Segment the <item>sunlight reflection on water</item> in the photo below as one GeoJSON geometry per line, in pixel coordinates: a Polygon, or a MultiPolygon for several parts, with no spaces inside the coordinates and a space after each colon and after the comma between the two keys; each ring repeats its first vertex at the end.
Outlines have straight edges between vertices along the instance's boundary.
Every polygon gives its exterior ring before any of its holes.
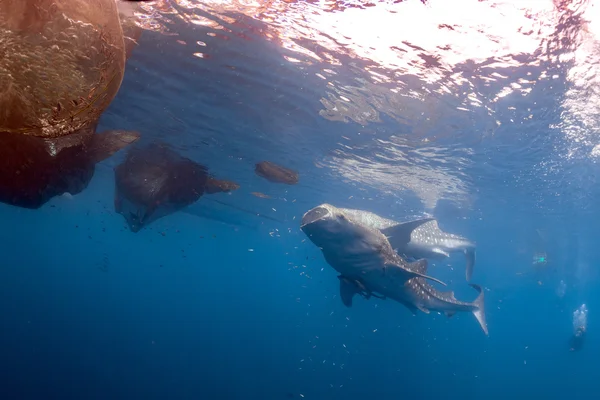
{"type": "MultiPolygon", "coordinates": [[[[333,155],[316,163],[346,178],[390,192],[406,189],[414,191],[431,210],[442,197],[468,206],[474,180],[497,179],[499,173],[515,175],[513,182],[523,187],[533,187],[532,179],[560,186],[565,178],[554,173],[568,167],[569,160],[587,160],[599,154],[597,105],[600,101],[598,87],[597,19],[598,7],[588,1],[524,0],[479,2],[475,0],[456,2],[441,0],[361,3],[349,1],[210,1],[159,0],[128,9],[127,14],[143,29],[176,36],[182,25],[209,27],[211,36],[225,40],[231,35],[250,41],[259,37],[283,48],[281,59],[298,68],[317,67],[315,74],[322,82],[326,94],[321,99],[320,117],[333,121],[358,124],[357,131],[390,118],[398,123],[398,132],[388,137],[375,136],[368,146],[353,144],[352,140],[340,139],[340,145],[333,155]],[[500,133],[515,149],[507,155],[538,154],[527,172],[510,171],[505,161],[507,153],[478,149],[483,141],[494,143],[500,133]],[[529,133],[542,130],[559,132],[560,142],[539,141],[529,133]],[[465,176],[463,171],[477,160],[483,165],[479,178],[465,176]],[[414,149],[424,149],[419,155],[414,149]]],[[[180,42],[189,47],[190,56],[210,61],[212,49],[198,36],[196,43],[180,42]]]]}

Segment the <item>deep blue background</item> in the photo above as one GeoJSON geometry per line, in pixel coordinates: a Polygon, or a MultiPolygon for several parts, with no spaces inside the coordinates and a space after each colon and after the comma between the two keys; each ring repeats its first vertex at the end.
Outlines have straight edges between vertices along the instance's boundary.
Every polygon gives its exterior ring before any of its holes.
{"type": "MultiPolygon", "coordinates": [[[[145,33],[129,62],[123,88],[101,121],[102,128],[139,129],[145,142],[161,137],[186,155],[207,164],[217,176],[238,181],[243,187],[230,195],[206,196],[188,210],[163,218],[135,235],[126,229],[123,218],[113,212],[113,166],[123,158],[121,153],[99,166],[89,189],[71,199],[60,196],[36,212],[1,206],[3,263],[0,272],[0,399],[298,399],[395,399],[399,398],[448,399],[563,398],[594,397],[597,386],[596,355],[600,351],[595,320],[599,306],[596,264],[600,254],[596,248],[598,210],[594,202],[596,165],[561,164],[561,172],[542,175],[537,168],[543,161],[554,160],[564,140],[547,127],[556,121],[562,86],[555,83],[549,95],[543,84],[526,99],[542,110],[529,125],[503,127],[487,138],[476,136],[486,128],[475,111],[472,127],[449,146],[448,157],[462,157],[465,143],[472,143],[473,161],[463,172],[472,192],[470,207],[442,200],[431,210],[445,230],[466,235],[479,244],[474,280],[486,287],[486,308],[490,337],[485,337],[472,316],[413,315],[399,304],[389,301],[356,299],[353,309],[344,308],[337,296],[338,280],[319,252],[299,231],[298,220],[306,210],[325,201],[341,206],[367,209],[402,221],[426,211],[413,192],[385,193],[342,179],[338,174],[315,166],[339,148],[340,137],[366,129],[372,134],[353,138],[354,156],[375,157],[374,137],[384,139],[411,131],[383,115],[381,124],[364,125],[327,121],[318,115],[325,90],[308,66],[304,71],[282,62],[282,50],[260,40],[246,41],[233,36],[226,42],[205,38],[213,58],[199,61],[172,39],[145,33]],[[253,175],[253,165],[265,158],[300,170],[302,183],[293,187],[272,185],[253,175]],[[584,301],[590,309],[588,342],[581,353],[568,352],[572,312],[584,301]],[[545,268],[533,268],[532,258],[539,250],[548,252],[549,262],[545,268]],[[554,291],[562,278],[568,283],[567,295],[561,300],[554,291]],[[219,203],[215,200],[278,219],[273,221],[219,203]],[[268,193],[273,199],[253,198],[252,191],[268,193]]],[[[431,274],[450,282],[459,299],[471,299],[476,295],[464,282],[464,258],[454,255],[450,260],[431,264],[431,274]]],[[[182,29],[179,39],[190,41],[205,33],[201,28],[182,29]]],[[[520,110],[495,116],[507,123],[520,110]]],[[[507,97],[503,102],[519,105],[524,99],[507,97]]],[[[434,161],[424,160],[426,167],[438,168],[434,161]]],[[[527,72],[513,70],[514,77],[527,72]]]]}

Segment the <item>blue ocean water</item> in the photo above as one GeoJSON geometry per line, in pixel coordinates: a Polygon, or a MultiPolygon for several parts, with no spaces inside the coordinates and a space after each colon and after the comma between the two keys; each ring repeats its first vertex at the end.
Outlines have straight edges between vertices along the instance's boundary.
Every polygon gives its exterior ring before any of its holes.
{"type": "MultiPolygon", "coordinates": [[[[0,205],[4,262],[0,282],[1,399],[420,399],[591,398],[596,395],[598,281],[598,168],[593,151],[598,143],[595,121],[597,40],[580,38],[593,31],[588,20],[594,2],[552,3],[554,20],[542,13],[529,17],[551,30],[529,54],[520,50],[449,64],[453,52],[431,55],[410,31],[398,31],[396,41],[415,70],[392,68],[358,53],[359,46],[347,52],[318,37],[340,42],[325,31],[270,41],[269,9],[254,13],[218,8],[210,2],[197,9],[172,1],[173,13],[146,6],[149,23],[130,56],[121,90],[100,122],[102,129],[135,129],[143,135],[137,146],[162,139],[183,155],[208,166],[215,176],[240,183],[238,191],[203,196],[197,203],[133,233],[114,209],[114,167],[124,160],[125,150],[98,165],[92,182],[81,194],[59,196],[37,211],[0,205]],[[299,228],[303,213],[323,202],[369,211],[401,221],[432,214],[444,230],[466,236],[478,243],[474,281],[484,287],[489,334],[486,338],[472,315],[416,314],[389,300],[355,298],[353,308],[345,308],[339,299],[337,274],[299,228]],[[298,170],[301,182],[293,186],[273,184],[255,175],[254,164],[265,159],[298,170]],[[569,352],[573,311],[584,302],[590,311],[587,339],[582,351],[569,352]],[[562,279],[567,284],[564,298],[556,292],[562,279]],[[534,257],[547,255],[548,263],[534,265],[534,257]]],[[[464,281],[464,257],[454,254],[448,259],[430,261],[429,273],[449,283],[459,299],[472,300],[476,294],[464,281]]],[[[423,7],[423,13],[436,14],[440,1],[423,5],[417,1],[398,5],[400,14],[423,7]]],[[[302,24],[299,15],[276,9],[293,23],[302,24]]],[[[491,21],[488,36],[500,41],[491,21]]]]}

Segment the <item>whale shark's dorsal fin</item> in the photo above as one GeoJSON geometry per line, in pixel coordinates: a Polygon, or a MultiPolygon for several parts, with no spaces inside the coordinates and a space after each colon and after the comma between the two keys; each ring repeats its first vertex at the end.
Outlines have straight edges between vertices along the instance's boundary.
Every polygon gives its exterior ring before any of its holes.
{"type": "Polygon", "coordinates": [[[409,268],[413,271],[417,272],[421,274],[426,274],[428,266],[428,263],[426,259],[422,259],[409,263],[409,268]]]}
{"type": "Polygon", "coordinates": [[[395,249],[404,249],[411,239],[411,233],[417,228],[425,223],[436,219],[432,218],[424,218],[420,219],[397,224],[388,228],[382,229],[381,231],[387,238],[391,245],[395,249]]]}
{"type": "Polygon", "coordinates": [[[444,300],[457,301],[457,300],[455,297],[454,291],[447,291],[445,292],[438,292],[438,296],[442,298],[444,300]]]}

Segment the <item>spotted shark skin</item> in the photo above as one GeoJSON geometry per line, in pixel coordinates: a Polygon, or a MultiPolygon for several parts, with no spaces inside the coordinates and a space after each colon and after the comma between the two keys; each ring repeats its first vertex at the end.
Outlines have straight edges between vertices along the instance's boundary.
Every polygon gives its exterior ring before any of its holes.
{"type": "Polygon", "coordinates": [[[402,223],[381,217],[373,213],[365,211],[341,208],[340,210],[362,222],[378,229],[387,236],[393,248],[400,254],[406,257],[417,259],[423,258],[430,259],[441,259],[449,257],[451,252],[464,252],[466,260],[466,280],[471,282],[475,261],[475,254],[476,244],[463,237],[442,231],[434,218],[427,218],[404,222],[402,223]]]}
{"type": "Polygon", "coordinates": [[[375,297],[392,299],[402,304],[414,313],[419,310],[425,313],[432,311],[439,311],[451,316],[458,312],[471,312],[476,318],[485,334],[488,334],[484,305],[484,293],[480,285],[470,285],[480,293],[474,302],[465,302],[457,300],[452,292],[443,292],[436,289],[426,281],[441,282],[426,275],[428,262],[424,259],[409,263],[393,250],[389,240],[380,229],[381,223],[373,213],[362,214],[359,210],[347,211],[328,204],[322,204],[306,212],[302,218],[301,229],[316,246],[320,248],[328,264],[340,273],[340,296],[344,305],[351,308],[354,295],[358,294],[366,298],[375,297]]]}

